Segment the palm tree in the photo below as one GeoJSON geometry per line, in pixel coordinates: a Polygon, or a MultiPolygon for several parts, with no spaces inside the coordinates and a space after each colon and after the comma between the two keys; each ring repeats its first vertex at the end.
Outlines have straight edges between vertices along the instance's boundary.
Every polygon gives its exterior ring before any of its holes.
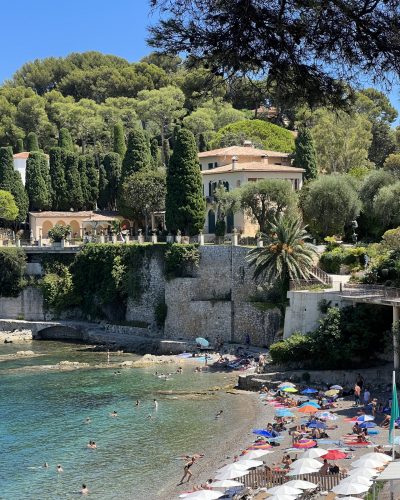
{"type": "Polygon", "coordinates": [[[270,222],[268,234],[263,234],[264,247],[259,247],[249,251],[248,260],[250,267],[254,267],[254,277],[258,282],[278,285],[281,291],[283,302],[285,302],[290,280],[297,281],[301,279],[309,280],[314,261],[317,254],[315,246],[308,242],[311,238],[302,222],[300,218],[281,213],[270,222]]]}

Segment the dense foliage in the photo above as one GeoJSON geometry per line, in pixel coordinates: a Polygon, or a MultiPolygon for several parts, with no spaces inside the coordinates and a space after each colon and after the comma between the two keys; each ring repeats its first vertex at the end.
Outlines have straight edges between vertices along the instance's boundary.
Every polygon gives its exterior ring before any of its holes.
{"type": "Polygon", "coordinates": [[[14,198],[10,192],[4,190],[0,190],[0,220],[2,219],[5,221],[13,221],[17,218],[18,214],[18,208],[15,202],[14,198]]]}
{"type": "Polygon", "coordinates": [[[14,297],[18,296],[24,286],[24,274],[26,266],[26,256],[24,250],[17,248],[0,248],[0,296],[9,297],[14,297]]]}
{"type": "Polygon", "coordinates": [[[24,188],[21,177],[18,171],[14,170],[12,154],[11,148],[2,147],[0,150],[0,189],[7,191],[11,193],[18,209],[18,214],[16,220],[19,223],[25,221],[28,209],[28,196],[24,188]]]}
{"type": "Polygon", "coordinates": [[[303,127],[299,131],[295,141],[295,147],[294,166],[305,169],[304,176],[304,180],[312,180],[316,178],[318,174],[316,153],[312,136],[309,129],[303,127]]]}
{"type": "Polygon", "coordinates": [[[168,279],[176,278],[179,277],[192,276],[198,267],[200,260],[200,254],[197,245],[187,245],[173,244],[168,247],[165,256],[165,272],[168,279]]]}

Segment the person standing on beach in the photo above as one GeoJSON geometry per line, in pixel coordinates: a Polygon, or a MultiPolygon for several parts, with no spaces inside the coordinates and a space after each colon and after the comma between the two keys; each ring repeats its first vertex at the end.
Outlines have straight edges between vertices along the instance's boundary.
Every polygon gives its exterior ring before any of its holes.
{"type": "Polygon", "coordinates": [[[358,406],[360,404],[360,400],[361,388],[356,382],[354,389],[355,406],[358,406]]]}
{"type": "Polygon", "coordinates": [[[192,456],[189,461],[185,464],[184,469],[184,474],[181,480],[178,484],[179,485],[183,484],[184,479],[188,476],[187,482],[189,482],[193,475],[190,469],[192,467],[196,460],[195,456],[192,456]]]}
{"type": "Polygon", "coordinates": [[[371,395],[369,390],[368,387],[366,387],[363,395],[364,405],[367,406],[369,404],[371,395]]]}

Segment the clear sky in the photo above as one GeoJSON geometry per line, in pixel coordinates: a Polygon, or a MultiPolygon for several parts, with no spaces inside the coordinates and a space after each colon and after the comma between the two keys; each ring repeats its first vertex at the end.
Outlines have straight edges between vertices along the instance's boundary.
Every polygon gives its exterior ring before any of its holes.
{"type": "MultiPolygon", "coordinates": [[[[9,78],[24,62],[51,56],[64,56],[72,52],[80,52],[94,50],[123,57],[132,62],[137,61],[151,51],[146,42],[146,28],[151,22],[150,9],[148,0],[60,0],[56,1],[52,0],[11,0],[1,2],[0,59],[0,82],[9,78]]],[[[389,95],[392,105],[400,112],[400,87],[395,85],[389,95]]]]}

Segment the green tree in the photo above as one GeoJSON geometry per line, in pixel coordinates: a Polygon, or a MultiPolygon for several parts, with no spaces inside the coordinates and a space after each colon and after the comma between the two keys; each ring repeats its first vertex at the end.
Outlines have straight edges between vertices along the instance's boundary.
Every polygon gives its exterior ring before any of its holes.
{"type": "Polygon", "coordinates": [[[96,208],[96,205],[99,194],[99,173],[96,167],[95,159],[93,155],[88,154],[86,157],[86,164],[87,186],[87,205],[88,209],[93,210],[96,208]]]}
{"type": "Polygon", "coordinates": [[[385,159],[383,167],[384,167],[384,170],[390,173],[396,177],[396,178],[400,178],[400,153],[395,153],[397,154],[391,154],[385,159]]]}
{"type": "Polygon", "coordinates": [[[108,183],[106,171],[103,165],[100,165],[99,172],[98,195],[97,203],[99,208],[102,210],[108,208],[109,194],[108,187],[108,183]]]}
{"type": "Polygon", "coordinates": [[[162,154],[165,168],[168,168],[169,165],[171,152],[170,147],[170,142],[168,139],[164,139],[164,140],[162,143],[162,154]]]}
{"type": "Polygon", "coordinates": [[[150,171],[145,171],[134,172],[124,181],[121,191],[122,205],[124,209],[121,213],[126,217],[136,220],[139,225],[143,220],[146,233],[152,212],[163,210],[165,206],[166,186],[166,176],[164,170],[150,171]]]}
{"type": "Polygon", "coordinates": [[[240,197],[240,190],[227,191],[225,187],[221,184],[215,189],[213,194],[214,198],[214,206],[216,214],[216,235],[219,237],[223,237],[226,232],[226,224],[225,219],[230,213],[234,214],[239,210],[241,202],[240,197]]]}
{"type": "Polygon", "coordinates": [[[79,170],[79,158],[78,154],[69,151],[64,153],[64,166],[66,185],[67,200],[68,208],[71,208],[75,210],[81,210],[83,206],[83,195],[81,185],[79,170]]]}
{"type": "Polygon", "coordinates": [[[0,190],[0,219],[7,221],[13,221],[17,218],[18,214],[18,208],[12,195],[9,191],[0,190]]]}
{"type": "Polygon", "coordinates": [[[152,159],[149,144],[143,130],[137,129],[129,133],[127,149],[122,164],[122,171],[121,176],[123,180],[135,172],[152,168],[152,159]]]}
{"type": "Polygon", "coordinates": [[[0,248],[0,267],[1,271],[0,276],[0,296],[7,297],[17,297],[23,289],[24,283],[24,275],[26,267],[26,253],[20,248],[0,248]]]}
{"type": "Polygon", "coordinates": [[[294,210],[296,206],[297,198],[290,184],[286,180],[276,179],[267,179],[254,182],[250,182],[244,185],[240,190],[241,202],[242,207],[246,210],[253,219],[259,224],[261,232],[266,232],[270,221],[277,215],[285,211],[290,211],[294,210]]]}
{"type": "Polygon", "coordinates": [[[157,138],[153,137],[150,142],[150,151],[153,162],[153,167],[157,169],[157,168],[161,166],[161,154],[157,138]]]}
{"type": "Polygon", "coordinates": [[[74,144],[70,133],[68,129],[64,127],[60,129],[59,134],[58,143],[59,147],[66,150],[67,151],[74,152],[74,144]]]}
{"type": "Polygon", "coordinates": [[[15,152],[16,153],[20,153],[24,151],[24,147],[23,140],[22,138],[18,138],[16,143],[15,152]]]}
{"type": "Polygon", "coordinates": [[[86,166],[87,159],[87,155],[80,155],[78,162],[78,167],[81,187],[83,199],[82,207],[88,210],[89,204],[89,191],[87,171],[87,164],[86,166]]]}
{"type": "Polygon", "coordinates": [[[28,206],[29,203],[27,194],[23,185],[20,173],[14,169],[13,160],[13,156],[10,148],[6,147],[2,147],[0,150],[0,189],[8,191],[12,194],[18,209],[18,215],[15,221],[17,224],[25,221],[27,216],[28,206]]]}
{"type": "Polygon", "coordinates": [[[305,171],[304,176],[306,180],[312,180],[316,178],[318,174],[316,155],[315,149],[312,137],[309,129],[305,128],[301,128],[295,141],[295,150],[294,165],[299,168],[303,168],[305,171]]]}
{"type": "Polygon", "coordinates": [[[114,152],[119,154],[121,158],[124,158],[126,151],[126,145],[125,141],[124,128],[122,123],[120,122],[119,122],[114,125],[113,130],[113,150],[114,152]]]}
{"type": "Polygon", "coordinates": [[[381,228],[381,234],[388,229],[394,228],[400,225],[400,181],[390,185],[382,187],[377,194],[373,204],[373,208],[381,228]]]}
{"type": "Polygon", "coordinates": [[[298,281],[302,279],[308,280],[313,266],[314,259],[317,255],[316,248],[309,242],[310,236],[302,222],[300,217],[292,217],[287,214],[280,213],[270,221],[263,236],[264,243],[264,247],[256,248],[250,251],[248,255],[249,266],[254,268],[254,278],[261,283],[268,285],[272,283],[280,289],[282,303],[286,303],[286,294],[289,289],[289,280],[298,281]]]}
{"type": "Polygon", "coordinates": [[[305,189],[301,191],[300,203],[303,213],[305,222],[309,225],[312,234],[321,238],[328,236],[339,235],[344,235],[345,226],[358,217],[361,209],[361,203],[357,192],[348,176],[333,175],[329,176],[319,176],[319,178],[309,183],[305,189]]]}
{"type": "Polygon", "coordinates": [[[284,152],[292,152],[294,149],[294,138],[291,132],[281,127],[261,120],[241,120],[224,127],[217,132],[210,145],[212,148],[225,147],[235,145],[241,145],[246,140],[251,140],[255,146],[263,149],[284,152]]]}
{"type": "Polygon", "coordinates": [[[27,151],[31,152],[32,151],[38,151],[39,149],[38,137],[37,136],[34,132],[30,132],[27,136],[27,151]]]}
{"type": "Polygon", "coordinates": [[[62,149],[58,147],[50,148],[49,155],[49,162],[52,191],[52,209],[61,211],[69,209],[68,202],[67,184],[66,183],[64,168],[64,153],[62,149]]]}
{"type": "Polygon", "coordinates": [[[106,193],[104,191],[102,194],[107,200],[105,208],[111,210],[115,210],[117,207],[117,199],[121,177],[121,159],[118,153],[109,153],[104,156],[102,164],[104,167],[107,180],[107,184],[106,193]]]}
{"type": "Polygon", "coordinates": [[[26,182],[25,186],[29,199],[29,206],[30,210],[46,210],[51,208],[51,195],[49,181],[47,159],[45,155],[38,151],[32,151],[29,156],[26,163],[26,182]]]}
{"type": "Polygon", "coordinates": [[[198,155],[195,140],[193,135],[189,130],[181,129],[178,134],[174,150],[170,160],[167,175],[166,218],[167,229],[175,233],[178,230],[184,231],[186,235],[195,235],[204,227],[205,213],[205,202],[202,192],[202,183],[200,171],[198,164],[198,155]]]}
{"type": "Polygon", "coordinates": [[[14,173],[13,155],[11,149],[8,147],[0,147],[0,188],[11,192],[11,188],[13,183],[13,171],[14,173]]]}
{"type": "Polygon", "coordinates": [[[381,168],[389,155],[393,154],[396,150],[396,138],[394,130],[390,126],[390,125],[384,122],[377,122],[372,124],[372,140],[369,148],[368,155],[369,160],[374,163],[376,166],[381,168]]]}
{"type": "Polygon", "coordinates": [[[198,142],[198,146],[199,152],[202,152],[207,151],[208,147],[207,141],[206,140],[204,136],[204,134],[199,134],[198,142]]]}

